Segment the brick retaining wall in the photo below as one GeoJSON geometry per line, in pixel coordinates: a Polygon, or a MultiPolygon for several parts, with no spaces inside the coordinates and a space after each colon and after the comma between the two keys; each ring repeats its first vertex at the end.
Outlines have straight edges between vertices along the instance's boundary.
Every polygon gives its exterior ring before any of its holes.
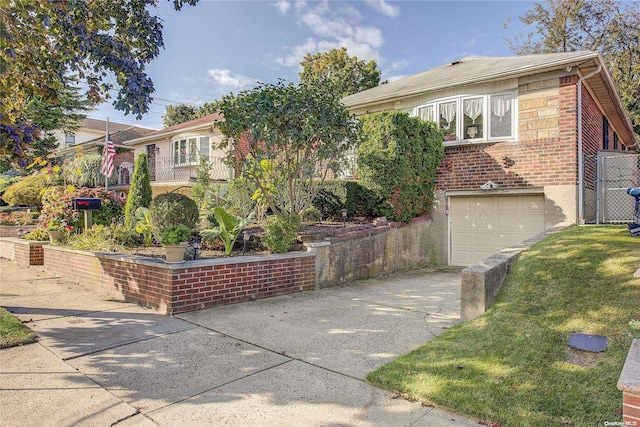
{"type": "Polygon", "coordinates": [[[21,239],[14,237],[2,237],[0,240],[0,258],[5,258],[13,261],[21,265],[43,265],[44,262],[43,247],[49,244],[49,242],[37,241],[32,241],[21,239]]]}
{"type": "Polygon", "coordinates": [[[176,314],[221,305],[315,289],[315,255],[305,253],[224,258],[170,264],[151,258],[121,255],[112,253],[75,251],[64,247],[50,246],[44,249],[44,269],[61,277],[123,297],[128,301],[150,307],[164,314],[176,314]]]}
{"type": "Polygon", "coordinates": [[[618,389],[623,392],[623,418],[622,425],[627,426],[640,426],[640,339],[634,339],[628,354],[620,377],[618,383],[618,389]]]}

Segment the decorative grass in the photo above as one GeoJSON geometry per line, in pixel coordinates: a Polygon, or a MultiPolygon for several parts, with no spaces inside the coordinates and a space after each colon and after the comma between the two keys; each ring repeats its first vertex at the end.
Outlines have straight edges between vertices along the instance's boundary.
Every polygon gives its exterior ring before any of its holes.
{"type": "Polygon", "coordinates": [[[634,319],[640,320],[640,279],[633,279],[633,273],[640,265],[640,239],[631,237],[624,226],[586,226],[567,229],[548,238],[524,252],[513,266],[494,305],[482,317],[457,325],[418,349],[370,373],[367,379],[374,384],[487,423],[499,423],[503,427],[551,426],[555,425],[590,426],[605,425],[605,421],[621,423],[622,396],[616,385],[634,334],[628,323],[634,319]],[[610,341],[606,351],[599,354],[570,349],[566,343],[573,332],[603,335],[610,341]]]}
{"type": "Polygon", "coordinates": [[[0,307],[0,348],[6,348],[35,342],[36,338],[35,334],[21,322],[10,314],[6,309],[0,307]]]}

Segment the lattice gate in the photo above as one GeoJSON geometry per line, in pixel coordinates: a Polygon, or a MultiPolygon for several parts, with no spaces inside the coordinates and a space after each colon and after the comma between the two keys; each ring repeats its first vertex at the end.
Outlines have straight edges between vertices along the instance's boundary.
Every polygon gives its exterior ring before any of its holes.
{"type": "Polygon", "coordinates": [[[626,153],[615,151],[601,151],[596,155],[584,155],[584,218],[586,223],[624,223],[633,222],[634,204],[635,200],[626,193],[627,188],[640,186],[640,157],[634,153],[626,153]]]}

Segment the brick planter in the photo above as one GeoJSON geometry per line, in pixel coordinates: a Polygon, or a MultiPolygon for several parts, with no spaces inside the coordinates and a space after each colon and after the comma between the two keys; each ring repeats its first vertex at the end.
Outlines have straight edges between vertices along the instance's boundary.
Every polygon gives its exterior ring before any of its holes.
{"type": "Polygon", "coordinates": [[[619,390],[623,391],[623,420],[621,425],[628,426],[640,426],[640,339],[634,339],[630,349],[620,377],[617,385],[619,390]]]}
{"type": "Polygon", "coordinates": [[[30,232],[36,229],[38,227],[35,225],[30,226],[26,225],[18,225],[16,226],[0,226],[0,237],[18,237],[18,230],[23,230],[24,234],[30,232]]]}
{"type": "Polygon", "coordinates": [[[63,247],[49,246],[44,248],[44,269],[59,276],[109,293],[154,309],[164,314],[176,314],[221,305],[315,289],[315,255],[306,253],[237,257],[192,261],[176,264],[168,264],[161,260],[145,257],[121,255],[112,253],[76,251],[63,247]]]}
{"type": "Polygon", "coordinates": [[[21,239],[14,237],[0,237],[0,258],[5,258],[13,261],[21,265],[43,265],[44,262],[43,247],[49,244],[49,242],[39,241],[33,241],[21,239]]]}

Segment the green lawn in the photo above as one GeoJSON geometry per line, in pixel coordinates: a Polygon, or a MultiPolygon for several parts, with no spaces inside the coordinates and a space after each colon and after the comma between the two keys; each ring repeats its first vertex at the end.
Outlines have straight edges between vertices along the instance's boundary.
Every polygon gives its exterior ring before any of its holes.
{"type": "Polygon", "coordinates": [[[632,278],[634,271],[640,267],[640,239],[631,237],[625,226],[573,227],[546,239],[525,252],[513,266],[494,305],[482,316],[472,321],[459,324],[425,345],[369,374],[367,379],[374,384],[482,421],[499,423],[503,426],[601,426],[606,422],[621,421],[622,396],[616,385],[632,339],[629,322],[634,319],[640,320],[640,280],[632,278]],[[597,354],[569,349],[566,344],[572,332],[605,335],[610,344],[604,353],[597,354]]]}
{"type": "Polygon", "coordinates": [[[14,317],[4,308],[0,307],[0,348],[5,348],[34,342],[36,338],[35,334],[14,317]]]}

